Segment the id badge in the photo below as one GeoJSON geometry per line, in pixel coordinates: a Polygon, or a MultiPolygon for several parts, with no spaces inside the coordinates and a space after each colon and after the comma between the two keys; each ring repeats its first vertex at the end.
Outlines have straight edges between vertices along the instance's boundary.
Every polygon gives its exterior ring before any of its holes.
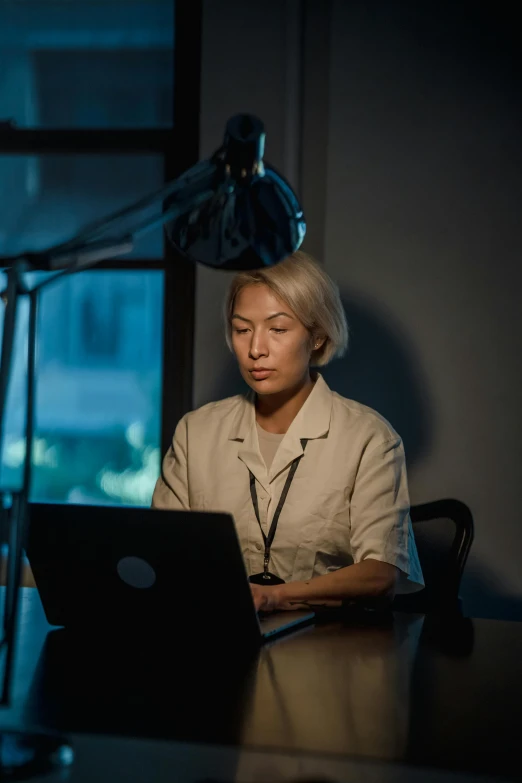
{"type": "Polygon", "coordinates": [[[272,586],[286,583],[282,579],[269,572],[262,572],[257,574],[251,575],[249,578],[249,582],[255,584],[266,586],[272,586]]]}

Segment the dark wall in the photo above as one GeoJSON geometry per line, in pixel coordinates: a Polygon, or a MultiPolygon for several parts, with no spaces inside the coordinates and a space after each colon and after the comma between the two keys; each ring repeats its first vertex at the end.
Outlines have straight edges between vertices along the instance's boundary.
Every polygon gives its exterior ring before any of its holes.
{"type": "Polygon", "coordinates": [[[477,534],[463,590],[466,608],[472,613],[522,617],[522,484],[520,446],[522,433],[521,308],[521,147],[520,50],[509,5],[450,2],[352,2],[334,2],[331,47],[328,191],[325,255],[327,270],[339,281],[352,327],[352,352],[345,361],[332,365],[326,375],[334,387],[381,410],[403,434],[408,455],[413,503],[451,495],[469,504],[475,516],[477,534]]]}

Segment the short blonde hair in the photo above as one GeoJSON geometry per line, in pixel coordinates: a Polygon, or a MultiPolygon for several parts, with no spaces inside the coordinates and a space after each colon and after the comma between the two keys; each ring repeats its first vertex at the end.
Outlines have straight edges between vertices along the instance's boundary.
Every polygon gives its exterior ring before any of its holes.
{"type": "Polygon", "coordinates": [[[348,346],[348,327],[338,288],[334,282],[319,264],[309,255],[301,251],[297,251],[275,266],[239,273],[232,279],[224,305],[224,313],[227,345],[232,352],[232,317],[236,299],[241,290],[249,285],[264,284],[277,296],[289,306],[313,337],[326,337],[322,346],[312,353],[311,364],[315,366],[324,366],[334,359],[344,355],[348,346]]]}

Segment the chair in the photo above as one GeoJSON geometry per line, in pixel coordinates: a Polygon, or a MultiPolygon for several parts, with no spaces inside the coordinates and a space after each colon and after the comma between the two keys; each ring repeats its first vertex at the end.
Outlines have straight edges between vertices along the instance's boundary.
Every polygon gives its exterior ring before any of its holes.
{"type": "Polygon", "coordinates": [[[425,580],[425,589],[413,594],[397,596],[392,607],[400,611],[427,612],[447,612],[460,610],[459,597],[459,589],[464,569],[474,536],[474,526],[473,517],[468,506],[462,502],[454,499],[443,499],[410,507],[411,518],[419,557],[425,580]]]}

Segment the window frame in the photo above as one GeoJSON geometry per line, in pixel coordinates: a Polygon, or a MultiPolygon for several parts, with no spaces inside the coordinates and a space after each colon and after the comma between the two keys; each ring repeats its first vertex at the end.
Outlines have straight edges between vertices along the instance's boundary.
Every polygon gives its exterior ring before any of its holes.
{"type": "MultiPolygon", "coordinates": [[[[149,153],[163,155],[164,182],[170,182],[199,160],[199,136],[201,51],[202,0],[172,0],[174,4],[174,28],[173,33],[174,55],[173,128],[149,128],[71,129],[0,127],[0,155],[90,154],[140,154],[149,153]]],[[[105,261],[82,273],[100,270],[161,270],[164,276],[162,384],[161,401],[161,455],[167,451],[176,425],[180,418],[192,408],[196,278],[195,266],[178,255],[170,245],[164,241],[162,259],[139,258],[105,261]]]]}

